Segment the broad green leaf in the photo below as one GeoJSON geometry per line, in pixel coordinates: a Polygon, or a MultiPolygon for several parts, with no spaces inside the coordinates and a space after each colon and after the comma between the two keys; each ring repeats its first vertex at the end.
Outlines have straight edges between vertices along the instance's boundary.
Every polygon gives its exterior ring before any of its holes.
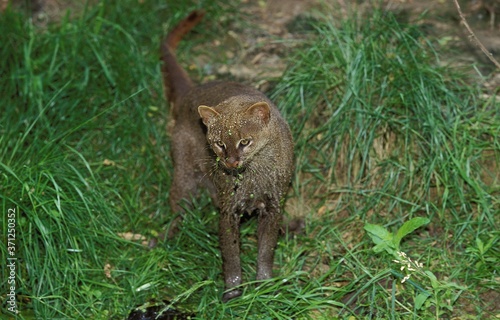
{"type": "Polygon", "coordinates": [[[427,270],[425,273],[431,281],[431,286],[435,289],[439,288],[440,284],[436,277],[432,272],[427,270]]]}
{"type": "Polygon", "coordinates": [[[429,223],[430,221],[428,218],[418,217],[411,219],[403,224],[399,229],[396,234],[393,241],[394,241],[394,245],[397,250],[399,250],[399,246],[402,239],[404,237],[418,228],[429,223]]]}
{"type": "Polygon", "coordinates": [[[480,253],[482,254],[480,255],[483,255],[485,251],[484,248],[484,244],[480,238],[478,237],[476,237],[476,242],[477,248],[478,248],[480,253]]]}
{"type": "Polygon", "coordinates": [[[391,233],[386,229],[383,227],[379,225],[372,224],[366,223],[364,227],[364,228],[375,243],[377,244],[383,241],[391,241],[393,237],[392,233],[391,233]]]}
{"type": "Polygon", "coordinates": [[[377,225],[366,223],[364,228],[368,233],[372,240],[376,245],[373,249],[376,254],[384,250],[391,254],[394,254],[393,234],[383,227],[379,225],[377,225]]]}
{"type": "Polygon", "coordinates": [[[421,293],[419,293],[416,297],[414,303],[415,301],[415,306],[416,310],[420,310],[423,305],[428,298],[429,298],[429,294],[421,293]]]}

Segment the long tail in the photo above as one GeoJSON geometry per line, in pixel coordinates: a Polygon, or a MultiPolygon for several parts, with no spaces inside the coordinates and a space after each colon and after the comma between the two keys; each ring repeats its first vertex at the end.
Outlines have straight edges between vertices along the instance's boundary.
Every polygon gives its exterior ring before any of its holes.
{"type": "Polygon", "coordinates": [[[200,10],[193,11],[174,28],[167,36],[161,45],[161,59],[163,62],[161,71],[162,70],[165,94],[168,101],[174,105],[174,112],[176,112],[175,107],[177,99],[185,94],[193,85],[191,80],[186,72],[177,62],[175,52],[176,48],[182,37],[195,27],[202,19],[205,13],[204,11],[200,10]]]}

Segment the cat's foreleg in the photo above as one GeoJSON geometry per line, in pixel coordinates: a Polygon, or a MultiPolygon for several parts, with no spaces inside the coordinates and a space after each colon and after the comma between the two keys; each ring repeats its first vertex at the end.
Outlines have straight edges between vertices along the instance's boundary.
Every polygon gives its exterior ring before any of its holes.
{"type": "Polygon", "coordinates": [[[241,290],[237,289],[230,290],[242,283],[242,275],[240,257],[240,234],[239,230],[240,216],[235,213],[222,211],[221,213],[219,225],[219,237],[222,256],[224,279],[226,292],[224,294],[222,300],[225,302],[241,295],[241,290]]]}

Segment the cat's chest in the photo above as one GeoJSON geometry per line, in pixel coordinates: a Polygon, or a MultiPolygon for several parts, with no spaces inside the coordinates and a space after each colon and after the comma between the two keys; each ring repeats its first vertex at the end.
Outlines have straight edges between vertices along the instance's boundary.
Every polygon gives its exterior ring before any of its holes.
{"type": "Polygon", "coordinates": [[[221,170],[218,174],[214,182],[218,190],[219,199],[223,207],[241,212],[250,212],[258,209],[262,210],[272,202],[279,201],[280,193],[273,182],[275,178],[272,173],[263,176],[252,172],[233,173],[228,173],[221,170]]]}

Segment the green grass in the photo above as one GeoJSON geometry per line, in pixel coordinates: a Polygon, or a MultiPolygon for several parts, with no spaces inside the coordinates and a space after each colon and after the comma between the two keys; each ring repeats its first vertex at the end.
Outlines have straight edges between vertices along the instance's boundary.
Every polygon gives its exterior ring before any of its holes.
{"type": "MultiPolygon", "coordinates": [[[[494,93],[483,94],[463,72],[450,70],[439,59],[440,46],[413,26],[401,25],[389,15],[377,11],[362,23],[355,17],[334,23],[328,17],[317,20],[306,44],[290,54],[290,66],[271,93],[291,125],[296,142],[296,172],[286,207],[289,214],[306,216],[305,234],[280,238],[276,253],[276,278],[260,283],[254,282],[256,249],[255,224],[251,221],[241,227],[244,276],[243,296],[224,305],[220,301],[223,286],[217,236],[217,212],[205,196],[186,215],[178,237],[150,249],[121,235],[127,233],[155,236],[171,221],[168,199],[172,168],[166,125],[168,113],[163,97],[158,58],[159,41],[169,26],[198,6],[172,1],[122,1],[89,6],[85,12],[40,30],[20,14],[8,10],[0,18],[0,190],[3,240],[7,237],[9,209],[16,209],[16,294],[21,319],[124,319],[134,307],[149,302],[171,301],[176,308],[196,313],[198,319],[323,319],[342,318],[423,319],[436,318],[486,319],[498,316],[497,302],[500,283],[498,278],[500,189],[500,116],[494,93]],[[398,241],[397,248],[423,265],[414,271],[402,270],[396,251],[373,251],[375,244],[365,228],[369,223],[390,239],[408,221],[421,216],[431,221],[398,241]],[[408,271],[412,276],[401,284],[408,271]]],[[[187,37],[181,49],[184,63],[197,53],[188,47],[215,39],[233,21],[239,21],[233,6],[208,2],[198,5],[208,10],[208,17],[194,35],[187,37]]],[[[1,316],[7,318],[8,269],[1,267],[1,316]]],[[[6,265],[8,248],[2,240],[2,266],[6,265]]]]}

